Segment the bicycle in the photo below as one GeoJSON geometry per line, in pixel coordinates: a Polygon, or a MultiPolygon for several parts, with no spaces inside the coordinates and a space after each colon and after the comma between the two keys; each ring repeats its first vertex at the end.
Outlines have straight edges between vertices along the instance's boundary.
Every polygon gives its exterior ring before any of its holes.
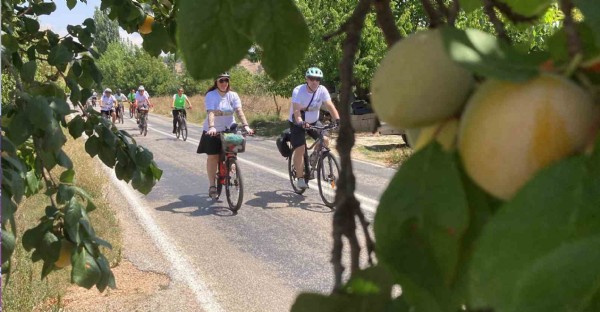
{"type": "Polygon", "coordinates": [[[179,113],[177,118],[175,132],[177,140],[181,136],[183,141],[186,141],[188,133],[186,122],[185,113],[185,109],[181,109],[179,113]]]}
{"type": "Polygon", "coordinates": [[[138,112],[139,118],[140,116],[140,121],[139,125],[140,133],[141,135],[146,136],[148,131],[148,126],[147,122],[148,110],[142,110],[138,112]]]}
{"type": "Polygon", "coordinates": [[[123,104],[120,104],[116,109],[116,117],[117,121],[121,123],[122,125],[124,122],[124,111],[123,104]]]}
{"type": "Polygon", "coordinates": [[[226,195],[230,210],[235,213],[240,209],[243,199],[243,181],[239,166],[237,162],[237,154],[245,151],[246,136],[248,132],[242,131],[236,131],[238,125],[232,125],[231,127],[219,133],[221,138],[222,146],[217,173],[215,179],[215,185],[217,189],[217,195],[214,200],[218,199],[222,192],[223,186],[225,187],[226,195]]]}
{"type": "Polygon", "coordinates": [[[129,109],[129,113],[130,119],[134,117],[135,107],[133,103],[130,103],[129,109]]]}
{"type": "MultiPolygon", "coordinates": [[[[335,196],[337,188],[337,183],[339,176],[339,164],[335,157],[331,154],[330,149],[323,144],[323,131],[335,128],[333,125],[327,125],[325,126],[311,126],[311,129],[316,130],[319,136],[310,147],[305,143],[304,160],[304,177],[306,181],[314,179],[314,173],[317,172],[317,182],[321,198],[326,206],[332,208],[335,206],[335,196]],[[313,150],[310,156],[308,154],[308,150],[313,150]],[[315,146],[320,146],[320,149],[316,149],[315,146]]],[[[307,189],[297,187],[296,183],[297,177],[293,162],[293,153],[288,159],[288,168],[289,178],[295,193],[303,194],[307,189]]]]}

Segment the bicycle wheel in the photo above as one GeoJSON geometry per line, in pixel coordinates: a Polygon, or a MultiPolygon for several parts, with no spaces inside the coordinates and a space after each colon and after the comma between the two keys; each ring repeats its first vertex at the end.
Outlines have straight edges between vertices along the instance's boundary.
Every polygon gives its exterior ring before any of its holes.
{"type": "Polygon", "coordinates": [[[147,118],[145,115],[144,120],[144,125],[143,127],[144,131],[143,135],[146,136],[148,132],[148,129],[147,118]]]}
{"type": "Polygon", "coordinates": [[[217,189],[217,198],[216,196],[215,200],[219,198],[222,192],[223,184],[222,185],[219,181],[219,172],[218,169],[215,178],[215,185],[217,189]]]}
{"type": "Polygon", "coordinates": [[[238,165],[235,159],[230,159],[226,162],[228,167],[225,187],[227,200],[230,208],[233,212],[237,212],[241,206],[243,198],[243,182],[241,173],[238,165]]]}
{"type": "Polygon", "coordinates": [[[121,106],[119,109],[119,119],[121,124],[125,123],[124,122],[124,108],[121,106]]]}
{"type": "Polygon", "coordinates": [[[180,130],[183,141],[185,141],[187,140],[188,132],[186,122],[187,121],[183,118],[181,118],[180,121],[181,122],[179,126],[180,126],[179,129],[180,130]]]}
{"type": "Polygon", "coordinates": [[[142,119],[141,117],[139,126],[140,130],[140,135],[144,135],[145,121],[143,117],[142,119]]]}
{"type": "Polygon", "coordinates": [[[334,156],[329,153],[325,153],[320,159],[317,169],[318,174],[317,176],[319,191],[321,197],[326,206],[333,208],[335,203],[335,199],[337,188],[337,184],[339,177],[339,166],[334,156]]]}
{"type": "Polygon", "coordinates": [[[288,157],[288,170],[290,182],[295,193],[299,194],[303,194],[304,193],[306,189],[298,188],[296,184],[296,175],[293,162],[293,153],[292,156],[288,157]]]}
{"type": "Polygon", "coordinates": [[[175,128],[175,134],[177,139],[179,139],[181,134],[181,119],[179,118],[177,118],[175,128]]]}
{"type": "Polygon", "coordinates": [[[133,118],[134,112],[133,108],[130,106],[129,113],[130,119],[133,118]]]}

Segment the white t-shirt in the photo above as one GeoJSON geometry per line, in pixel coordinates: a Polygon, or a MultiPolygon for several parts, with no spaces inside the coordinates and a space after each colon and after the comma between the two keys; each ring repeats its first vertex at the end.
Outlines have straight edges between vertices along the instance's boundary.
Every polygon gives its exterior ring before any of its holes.
{"type": "Polygon", "coordinates": [[[309,123],[313,123],[319,120],[319,113],[321,105],[325,102],[331,100],[331,97],[326,87],[320,85],[315,92],[316,92],[313,97],[313,93],[310,93],[306,84],[302,84],[294,88],[292,95],[292,104],[290,107],[289,121],[294,122],[294,107],[293,103],[297,103],[301,105],[301,110],[305,110],[305,121],[309,123]],[[311,98],[313,98],[311,103],[311,98]]]}
{"type": "Polygon", "coordinates": [[[144,91],[143,93],[140,93],[140,91],[137,91],[135,95],[135,98],[137,102],[138,108],[141,109],[148,110],[149,108],[149,101],[148,103],[149,96],[148,92],[144,91]]]}
{"type": "Polygon", "coordinates": [[[108,111],[112,109],[116,102],[116,98],[112,95],[108,96],[104,95],[101,98],[101,110],[104,111],[108,111]]]}
{"type": "MultiPolygon", "coordinates": [[[[216,111],[217,114],[222,114],[222,116],[215,116],[214,124],[216,131],[223,131],[233,123],[235,122],[234,112],[238,108],[242,107],[241,101],[237,93],[232,91],[227,92],[224,96],[220,95],[217,89],[208,92],[205,97],[205,105],[207,111],[211,110],[216,111]]],[[[204,132],[209,130],[208,122],[208,117],[204,120],[203,128],[204,132]]]]}

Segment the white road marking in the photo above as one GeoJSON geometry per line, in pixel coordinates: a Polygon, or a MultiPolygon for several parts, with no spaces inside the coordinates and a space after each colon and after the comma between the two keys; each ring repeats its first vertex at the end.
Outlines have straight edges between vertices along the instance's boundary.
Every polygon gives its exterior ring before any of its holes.
{"type": "Polygon", "coordinates": [[[197,301],[203,310],[209,312],[220,312],[224,311],[216,300],[213,294],[197,273],[191,268],[195,267],[184,257],[185,253],[174,244],[175,240],[167,237],[165,233],[160,228],[149,213],[143,208],[148,205],[143,205],[140,201],[136,192],[126,183],[117,179],[114,171],[104,165],[103,168],[111,178],[113,183],[119,188],[127,200],[130,206],[152,239],[171,264],[174,270],[174,277],[185,282],[195,295],[197,301]]]}

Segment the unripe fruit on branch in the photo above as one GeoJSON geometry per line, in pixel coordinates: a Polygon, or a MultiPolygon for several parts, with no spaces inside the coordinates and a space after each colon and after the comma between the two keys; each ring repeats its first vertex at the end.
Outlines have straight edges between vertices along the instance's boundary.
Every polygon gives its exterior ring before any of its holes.
{"type": "Polygon", "coordinates": [[[419,128],[451,117],[457,113],[465,102],[474,82],[471,73],[454,62],[448,57],[444,49],[440,30],[428,30],[415,33],[397,43],[389,50],[379,66],[374,76],[371,87],[373,103],[373,107],[380,119],[399,129],[419,128]]]}
{"type": "Polygon", "coordinates": [[[57,261],[53,264],[58,268],[63,268],[68,266],[71,265],[71,253],[75,245],[66,239],[61,239],[61,247],[59,257],[57,261]]]}
{"type": "Polygon", "coordinates": [[[154,21],[154,17],[150,15],[146,15],[146,16],[143,23],[140,26],[139,24],[138,32],[141,34],[148,34],[152,32],[152,25],[154,21]]]}
{"type": "Polygon", "coordinates": [[[562,77],[549,74],[543,74],[538,77],[523,83],[514,83],[505,81],[489,80],[482,84],[469,100],[460,122],[459,135],[459,152],[468,175],[484,190],[501,199],[508,200],[529,180],[541,169],[583,149],[596,132],[600,112],[589,94],[574,83],[562,77]]]}
{"type": "Polygon", "coordinates": [[[410,146],[414,149],[415,152],[421,149],[431,142],[435,138],[436,141],[441,144],[444,150],[448,151],[453,149],[456,145],[458,129],[458,119],[453,118],[419,129],[410,129],[406,131],[409,141],[410,146]]]}

